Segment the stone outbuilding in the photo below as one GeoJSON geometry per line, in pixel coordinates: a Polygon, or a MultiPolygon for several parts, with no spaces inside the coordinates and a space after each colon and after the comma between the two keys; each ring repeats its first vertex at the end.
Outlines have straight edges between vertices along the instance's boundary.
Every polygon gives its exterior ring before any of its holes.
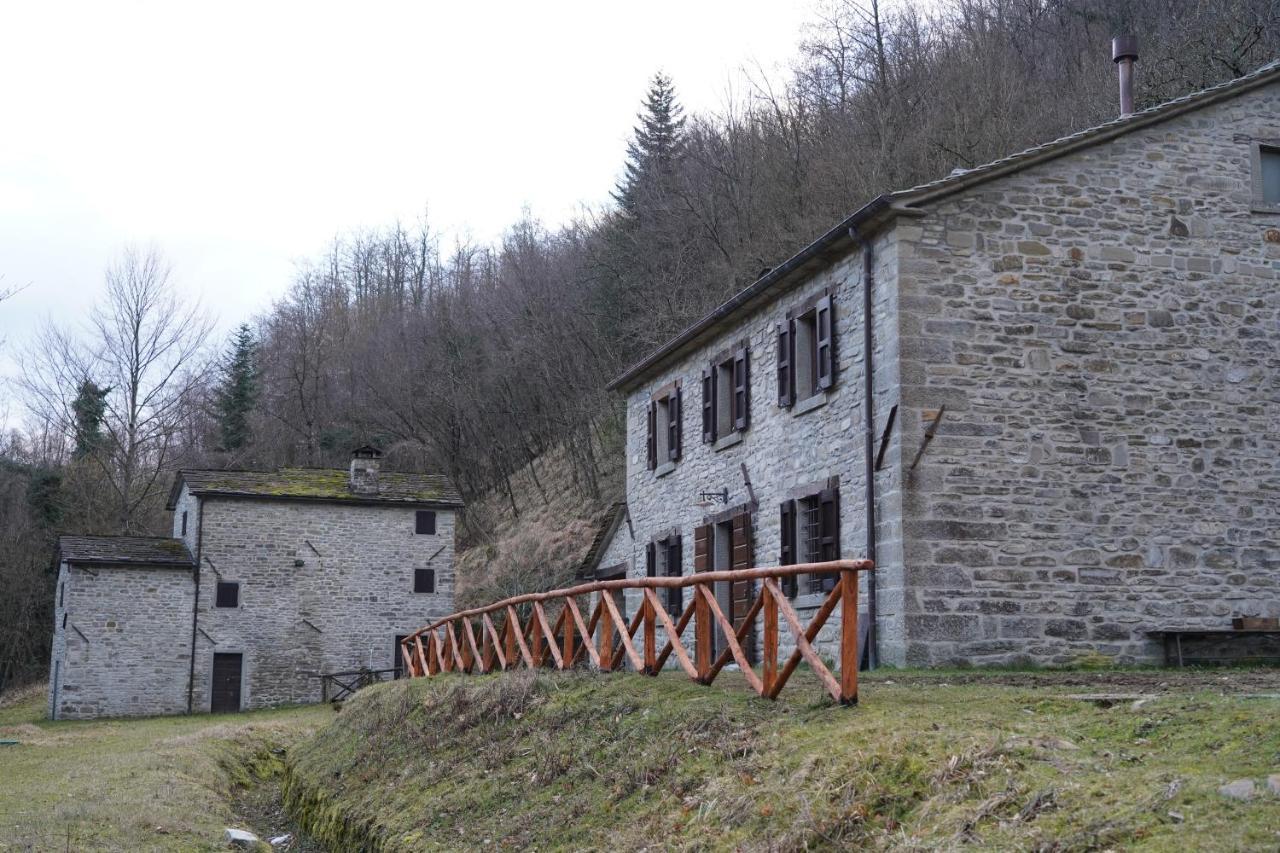
{"type": "MultiPolygon", "coordinates": [[[[636,576],[870,556],[878,567],[864,582],[865,659],[898,665],[1064,663],[1099,653],[1120,662],[1156,662],[1162,649],[1150,632],[1168,628],[1229,629],[1233,615],[1280,616],[1280,65],[1271,63],[1253,74],[921,186],[881,195],[626,371],[610,386],[626,395],[626,518],[596,550],[636,576]]],[[[804,617],[822,600],[824,579],[814,576],[789,586],[804,617]]],[[[739,618],[754,589],[720,590],[724,608],[739,618]]],[[[835,616],[818,641],[831,641],[835,616]]]]}
{"type": "Polygon", "coordinates": [[[49,708],[52,719],[238,710],[321,700],[321,673],[398,668],[398,639],[453,609],[455,518],[463,503],[455,487],[444,476],[380,471],[379,451],[366,447],[355,452],[349,470],[287,468],[276,471],[180,471],[175,478],[167,507],[174,512],[172,538],[63,536],[59,541],[54,642],[50,678],[49,708]]]}

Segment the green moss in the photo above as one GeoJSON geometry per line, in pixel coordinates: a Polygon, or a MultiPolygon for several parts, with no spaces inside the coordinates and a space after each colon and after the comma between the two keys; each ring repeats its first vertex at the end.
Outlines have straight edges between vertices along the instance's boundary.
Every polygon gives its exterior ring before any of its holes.
{"type": "MultiPolygon", "coordinates": [[[[350,491],[348,471],[339,469],[283,468],[273,472],[228,472],[223,476],[213,475],[199,483],[199,491],[261,494],[265,496],[356,500],[368,498],[350,491]]],[[[440,500],[446,498],[443,486],[427,484],[422,476],[409,476],[394,472],[384,472],[379,476],[383,491],[399,500],[426,501],[440,500]]]]}
{"type": "MultiPolygon", "coordinates": [[[[1236,777],[1264,778],[1280,759],[1280,727],[1274,726],[1275,702],[1196,691],[1169,695],[1132,709],[1127,701],[1104,708],[1063,695],[1081,691],[1079,680],[1109,674],[1078,674],[1065,685],[1041,684],[1031,675],[1021,686],[978,677],[964,684],[892,674],[866,680],[860,706],[842,709],[820,698],[816,684],[801,673],[779,703],[767,703],[731,684],[700,687],[673,673],[650,679],[629,675],[525,674],[396,682],[362,691],[326,729],[292,750],[286,786],[288,804],[307,830],[338,849],[410,850],[471,848],[487,845],[548,849],[667,847],[745,849],[954,847],[1087,849],[1097,847],[1246,849],[1274,844],[1274,802],[1234,803],[1217,795],[1217,786],[1236,777]]],[[[1163,674],[1123,673],[1116,678],[1160,680],[1163,674]]]]}

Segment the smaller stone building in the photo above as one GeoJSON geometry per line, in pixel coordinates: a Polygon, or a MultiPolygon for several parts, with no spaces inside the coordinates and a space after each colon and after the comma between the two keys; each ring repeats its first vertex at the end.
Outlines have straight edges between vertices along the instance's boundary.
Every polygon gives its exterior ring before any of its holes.
{"type": "Polygon", "coordinates": [[[445,476],[380,471],[380,452],[367,446],[355,452],[349,469],[283,469],[276,471],[181,471],[175,478],[168,505],[174,514],[172,538],[62,536],[58,549],[59,571],[48,712],[53,719],[236,710],[321,700],[321,674],[361,669],[388,670],[399,667],[398,639],[453,609],[455,517],[463,501],[445,476]]]}

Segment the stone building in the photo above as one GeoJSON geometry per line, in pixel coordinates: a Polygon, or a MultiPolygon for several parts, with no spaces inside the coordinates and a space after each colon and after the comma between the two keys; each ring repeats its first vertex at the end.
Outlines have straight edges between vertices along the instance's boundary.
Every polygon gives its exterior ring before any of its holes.
{"type": "MultiPolygon", "coordinates": [[[[1229,628],[1232,615],[1280,616],[1280,64],[1244,77],[921,186],[878,197],[626,371],[610,385],[627,397],[626,519],[598,544],[596,567],[624,564],[632,576],[870,556],[878,568],[863,581],[867,660],[899,665],[1065,663],[1092,652],[1126,662],[1158,660],[1161,646],[1147,632],[1170,628],[1229,628]]],[[[789,590],[802,617],[821,600],[823,580],[804,577],[789,590]]],[[[755,591],[745,586],[719,594],[738,616],[755,591]]]]}
{"type": "Polygon", "coordinates": [[[49,703],[54,719],[235,710],[321,700],[320,673],[398,667],[398,638],[453,610],[455,517],[462,504],[455,487],[443,476],[379,471],[379,452],[361,447],[348,469],[283,469],[275,472],[183,471],[176,476],[167,506],[173,511],[173,538],[61,537],[58,550],[59,565],[49,703]]]}

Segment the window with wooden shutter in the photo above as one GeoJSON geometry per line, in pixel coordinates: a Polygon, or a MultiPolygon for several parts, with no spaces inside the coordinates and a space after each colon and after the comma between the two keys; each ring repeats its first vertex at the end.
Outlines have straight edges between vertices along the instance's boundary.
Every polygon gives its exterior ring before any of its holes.
{"type": "MultiPolygon", "coordinates": [[[[780,565],[793,565],[797,563],[796,548],[796,521],[795,500],[783,501],[780,508],[780,565]]],[[[790,576],[782,579],[781,584],[784,592],[790,597],[794,597],[798,590],[797,576],[790,576]]]]}
{"type": "Polygon", "coordinates": [[[414,574],[414,593],[435,593],[435,569],[415,569],[414,574]]]}
{"type": "Polygon", "coordinates": [[[436,531],[436,515],[435,511],[423,510],[418,510],[415,516],[415,534],[422,535],[435,535],[436,531]]]}
{"type": "MultiPolygon", "coordinates": [[[[751,517],[749,512],[744,512],[734,516],[731,520],[731,570],[743,570],[752,568],[754,560],[751,517]]],[[[730,591],[731,612],[730,616],[735,632],[741,629],[755,596],[755,583],[749,580],[733,582],[730,591]]],[[[755,662],[755,650],[754,631],[750,628],[743,640],[742,645],[750,661],[755,662]]]]}
{"type": "Polygon", "coordinates": [[[789,318],[777,326],[777,371],[778,405],[782,407],[790,407],[795,403],[794,386],[794,348],[793,321],[789,318]]]}
{"type": "MultiPolygon", "coordinates": [[[[840,552],[839,537],[840,520],[839,515],[839,494],[838,487],[824,489],[817,497],[818,511],[818,549],[817,560],[824,562],[839,559],[840,552]]],[[[822,591],[829,591],[834,588],[837,575],[832,574],[820,575],[822,591]]]]}
{"type": "Polygon", "coordinates": [[[651,401],[648,408],[647,415],[647,466],[649,470],[655,470],[657,462],[657,426],[656,422],[657,416],[657,405],[656,401],[651,401]]]}
{"type": "Polygon", "coordinates": [[[734,428],[738,430],[745,430],[749,424],[749,357],[747,348],[742,348],[736,352],[733,362],[733,408],[734,428]]]}
{"type": "Polygon", "coordinates": [[[716,437],[715,408],[715,370],[704,370],[702,376],[702,443],[713,443],[716,437]]]}
{"type": "Polygon", "coordinates": [[[656,550],[655,543],[651,542],[646,545],[646,577],[656,577],[656,550]]]}
{"type": "Polygon", "coordinates": [[[230,582],[220,581],[216,583],[215,598],[215,607],[220,608],[234,608],[238,607],[239,582],[230,582]]]}
{"type": "MultiPolygon", "coordinates": [[[[666,549],[665,572],[667,576],[674,577],[682,576],[682,543],[681,536],[676,535],[668,538],[665,542],[666,549]]],[[[672,616],[678,618],[683,610],[683,587],[667,588],[667,609],[672,616]]]]}
{"type": "Polygon", "coordinates": [[[827,295],[816,304],[815,313],[816,385],[818,389],[830,389],[834,383],[835,363],[834,316],[831,297],[827,295]]]}
{"type": "Polygon", "coordinates": [[[673,396],[669,398],[668,409],[668,457],[670,461],[678,461],[681,455],[682,429],[681,424],[682,392],[678,385],[673,396]]]}

